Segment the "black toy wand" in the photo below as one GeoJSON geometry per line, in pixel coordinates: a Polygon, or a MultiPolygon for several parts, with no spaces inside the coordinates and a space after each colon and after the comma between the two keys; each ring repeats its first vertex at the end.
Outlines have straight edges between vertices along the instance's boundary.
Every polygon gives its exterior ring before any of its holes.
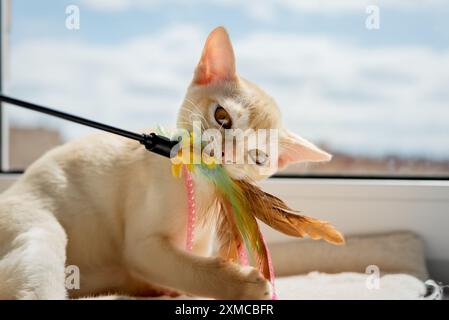
{"type": "Polygon", "coordinates": [[[141,134],[125,130],[111,126],[87,119],[56,110],[6,96],[0,94],[0,101],[53,116],[84,125],[112,133],[138,141],[145,146],[146,149],[157,154],[170,158],[176,155],[179,147],[179,141],[174,141],[160,135],[154,133],[146,134],[141,134]]]}

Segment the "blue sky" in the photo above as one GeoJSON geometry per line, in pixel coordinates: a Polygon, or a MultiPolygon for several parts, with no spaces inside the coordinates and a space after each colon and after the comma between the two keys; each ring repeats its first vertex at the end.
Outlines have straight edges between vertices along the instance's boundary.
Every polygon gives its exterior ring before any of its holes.
{"type": "MultiPolygon", "coordinates": [[[[226,25],[235,46],[239,73],[259,84],[275,97],[286,117],[287,127],[316,142],[325,143],[334,148],[357,154],[399,154],[428,157],[449,157],[449,95],[446,88],[449,81],[449,7],[444,1],[430,0],[425,7],[415,0],[381,1],[346,0],[280,1],[171,0],[167,1],[123,0],[36,1],[12,0],[11,63],[8,90],[17,96],[59,107],[68,111],[129,128],[171,124],[208,32],[217,25],[226,25]],[[71,4],[79,5],[81,29],[73,32],[65,28],[65,7],[71,4]],[[368,31],[365,27],[366,5],[379,3],[380,12],[380,30],[368,31]]],[[[11,121],[23,125],[50,125],[61,129],[68,139],[83,133],[85,129],[16,110],[10,110],[11,121]]]]}
{"type": "Polygon", "coordinates": [[[382,27],[379,31],[367,33],[364,27],[365,16],[362,5],[359,12],[351,10],[344,12],[319,12],[318,10],[301,12],[289,10],[281,7],[276,9],[276,18],[266,20],[253,17],[235,7],[217,4],[212,1],[207,4],[198,5],[178,4],[156,6],[146,10],[138,7],[129,7],[119,10],[102,10],[86,5],[87,1],[62,0],[58,1],[44,0],[39,1],[13,0],[14,41],[20,41],[32,37],[41,36],[55,38],[64,38],[68,36],[67,30],[61,27],[66,6],[73,4],[78,5],[82,13],[82,29],[71,36],[76,38],[97,43],[117,43],[128,37],[132,37],[160,30],[171,24],[182,22],[191,22],[208,29],[220,24],[226,25],[234,37],[253,30],[262,30],[311,34],[329,34],[329,36],[350,40],[365,46],[402,45],[423,45],[444,49],[449,47],[449,21],[447,17],[449,13],[449,4],[424,6],[418,5],[412,9],[394,8],[381,8],[382,27]]]}

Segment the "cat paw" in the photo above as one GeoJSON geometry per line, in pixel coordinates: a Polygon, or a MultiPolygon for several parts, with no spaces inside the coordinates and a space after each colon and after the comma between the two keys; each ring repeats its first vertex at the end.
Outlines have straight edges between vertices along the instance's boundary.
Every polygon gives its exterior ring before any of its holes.
{"type": "Polygon", "coordinates": [[[243,280],[239,288],[237,288],[236,299],[251,300],[268,300],[272,299],[273,293],[273,289],[271,284],[268,280],[264,278],[260,271],[252,267],[242,267],[241,272],[243,280]]]}
{"type": "Polygon", "coordinates": [[[268,300],[272,299],[273,293],[273,289],[271,284],[256,268],[248,266],[242,266],[225,260],[221,258],[216,258],[213,262],[218,271],[221,284],[216,287],[218,291],[212,297],[219,299],[244,300],[268,300]]]}

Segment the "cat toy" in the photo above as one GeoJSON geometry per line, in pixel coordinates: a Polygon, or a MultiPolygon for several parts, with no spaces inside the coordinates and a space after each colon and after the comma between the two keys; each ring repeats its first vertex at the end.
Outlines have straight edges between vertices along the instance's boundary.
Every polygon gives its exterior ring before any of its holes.
{"type": "MultiPolygon", "coordinates": [[[[238,257],[232,257],[243,265],[252,265],[259,269],[266,279],[270,280],[273,287],[273,300],[278,299],[274,290],[274,273],[270,253],[254,216],[251,212],[251,207],[242,186],[238,181],[232,179],[221,164],[217,164],[214,158],[202,155],[207,158],[203,160],[198,164],[193,164],[193,153],[195,152],[194,133],[190,132],[189,138],[181,140],[182,147],[180,148],[176,157],[177,163],[172,164],[172,175],[179,178],[184,177],[184,181],[187,193],[187,205],[188,209],[186,243],[186,251],[192,251],[196,218],[196,205],[194,187],[192,175],[196,173],[204,179],[206,179],[214,185],[218,193],[227,224],[230,228],[226,228],[226,232],[231,233],[231,237],[237,241],[229,245],[237,245],[237,253],[238,257]],[[181,153],[185,150],[189,150],[187,156],[181,153]]],[[[161,128],[158,128],[158,132],[165,137],[170,135],[161,128]]]]}
{"type": "MultiPolygon", "coordinates": [[[[193,175],[199,175],[211,182],[216,189],[220,206],[224,213],[218,231],[227,253],[226,258],[244,265],[250,265],[258,268],[265,278],[271,282],[274,289],[274,273],[270,253],[258,225],[256,218],[276,229],[288,235],[299,237],[308,236],[313,239],[323,239],[334,244],[344,243],[344,238],[333,226],[326,222],[300,215],[294,210],[290,208],[280,199],[263,191],[250,181],[232,179],[223,166],[212,161],[202,161],[198,164],[193,164],[180,155],[182,145],[188,143],[192,146],[193,133],[190,134],[190,139],[170,139],[170,135],[159,129],[159,133],[139,134],[42,106],[13,98],[0,94],[0,101],[21,107],[115,134],[138,141],[149,151],[168,158],[178,158],[178,163],[172,164],[172,174],[176,177],[184,177],[184,182],[186,187],[188,214],[186,241],[186,250],[191,251],[193,247],[196,218],[196,206],[193,175]]],[[[276,299],[275,292],[272,298],[276,299]]]]}
{"type": "MultiPolygon", "coordinates": [[[[256,217],[273,227],[284,233],[295,236],[309,235],[313,239],[324,239],[337,245],[343,242],[343,237],[335,228],[326,222],[299,215],[278,198],[265,192],[249,181],[232,179],[222,165],[212,157],[204,155],[199,164],[192,164],[193,154],[195,152],[194,133],[190,132],[189,138],[182,139],[182,145],[176,157],[177,163],[172,165],[172,174],[176,177],[184,177],[187,194],[188,214],[188,219],[186,241],[186,250],[191,251],[193,247],[194,232],[196,219],[196,208],[195,195],[192,174],[196,174],[211,182],[216,189],[224,216],[224,225],[218,233],[227,234],[228,241],[227,245],[228,259],[236,261],[243,265],[251,265],[260,270],[264,277],[270,281],[273,287],[273,294],[272,299],[277,299],[274,281],[275,276],[270,253],[258,225],[256,217]],[[188,150],[188,155],[182,154],[184,150],[188,150]]],[[[165,136],[170,136],[159,127],[159,132],[165,136]]]]}

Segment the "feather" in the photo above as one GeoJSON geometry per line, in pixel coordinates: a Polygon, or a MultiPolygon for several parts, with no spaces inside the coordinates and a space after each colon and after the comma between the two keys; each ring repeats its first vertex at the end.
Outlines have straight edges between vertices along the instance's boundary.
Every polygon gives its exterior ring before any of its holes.
{"type": "Polygon", "coordinates": [[[240,246],[244,244],[251,265],[257,266],[266,279],[273,279],[273,274],[269,262],[269,254],[258,225],[256,217],[273,228],[288,235],[299,237],[308,236],[313,239],[323,239],[334,244],[344,244],[344,238],[334,227],[327,222],[301,215],[289,207],[280,199],[263,191],[255,185],[245,180],[233,180],[227,173],[223,166],[219,165],[212,167],[202,164],[196,166],[203,175],[213,182],[217,190],[224,217],[221,221],[219,228],[219,234],[224,241],[219,251],[227,258],[234,261],[238,260],[238,253],[240,246]]]}
{"type": "Polygon", "coordinates": [[[197,166],[204,175],[215,184],[221,200],[221,204],[227,220],[227,226],[232,225],[236,227],[231,229],[235,235],[234,238],[228,236],[228,247],[234,258],[236,250],[242,242],[248,254],[249,261],[253,266],[257,266],[263,275],[268,279],[272,278],[269,265],[267,248],[261,236],[260,230],[256,219],[252,212],[250,203],[246,197],[246,194],[237,181],[230,178],[223,166],[219,165],[211,167],[202,164],[197,166]]]}
{"type": "Polygon", "coordinates": [[[228,217],[229,213],[225,211],[224,206],[224,199],[217,199],[220,206],[219,214],[217,218],[217,238],[220,245],[218,249],[220,256],[226,259],[234,262],[238,262],[239,258],[239,247],[243,245],[242,241],[236,226],[232,217],[228,217]]]}
{"type": "Polygon", "coordinates": [[[250,205],[250,211],[259,219],[268,225],[285,234],[292,236],[301,237],[308,236],[313,239],[323,239],[334,244],[344,244],[344,236],[330,224],[328,222],[309,217],[296,214],[297,212],[290,208],[280,199],[270,194],[263,191],[255,185],[243,180],[235,181],[244,192],[244,196],[250,205]]]}

